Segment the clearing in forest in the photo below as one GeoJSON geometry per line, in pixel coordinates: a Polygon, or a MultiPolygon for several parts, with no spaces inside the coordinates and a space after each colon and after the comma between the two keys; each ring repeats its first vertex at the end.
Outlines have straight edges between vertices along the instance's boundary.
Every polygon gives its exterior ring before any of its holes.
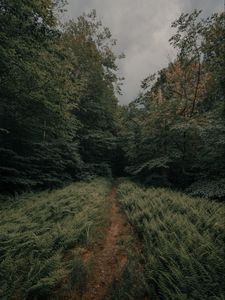
{"type": "Polygon", "coordinates": [[[1,203],[0,214],[0,267],[1,271],[0,282],[0,298],[16,300],[23,299],[60,299],[64,300],[71,299],[81,300],[90,299],[114,299],[115,285],[118,287],[119,293],[125,294],[119,285],[124,280],[119,280],[120,276],[127,273],[127,267],[129,266],[130,250],[133,244],[131,230],[125,217],[116,205],[115,197],[116,189],[112,187],[111,181],[100,178],[89,182],[78,182],[61,189],[49,192],[23,194],[16,199],[12,199],[1,203]]]}

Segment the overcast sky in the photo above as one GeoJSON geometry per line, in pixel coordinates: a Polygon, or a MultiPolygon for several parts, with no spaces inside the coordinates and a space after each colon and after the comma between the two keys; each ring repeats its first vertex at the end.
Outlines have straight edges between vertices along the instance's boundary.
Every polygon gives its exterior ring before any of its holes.
{"type": "Polygon", "coordinates": [[[120,61],[120,74],[125,77],[123,89],[123,96],[119,96],[119,100],[121,104],[126,104],[135,99],[139,91],[140,83],[146,76],[155,72],[168,64],[169,58],[173,58],[173,52],[168,40],[173,32],[169,25],[183,12],[189,12],[195,9],[202,9],[205,16],[217,12],[222,12],[224,0],[68,0],[66,18],[75,19],[84,12],[89,12],[93,9],[96,9],[98,17],[102,20],[104,25],[110,28],[114,38],[117,38],[117,44],[116,51],[125,53],[126,58],[120,61]]]}

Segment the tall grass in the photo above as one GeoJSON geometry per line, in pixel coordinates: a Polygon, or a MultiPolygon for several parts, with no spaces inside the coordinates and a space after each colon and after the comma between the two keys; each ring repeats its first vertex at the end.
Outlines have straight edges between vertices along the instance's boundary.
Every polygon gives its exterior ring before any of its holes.
{"type": "Polygon", "coordinates": [[[182,300],[188,300],[225,299],[225,228],[225,204],[213,202],[205,199],[192,198],[183,194],[160,188],[156,189],[154,188],[144,189],[130,182],[124,182],[119,187],[117,194],[117,198],[123,207],[140,240],[143,241],[144,277],[147,284],[147,289],[151,299],[182,300]]]}
{"type": "Polygon", "coordinates": [[[0,213],[0,299],[22,299],[31,298],[35,295],[36,299],[44,299],[45,296],[52,294],[57,287],[66,277],[71,279],[69,283],[70,287],[79,290],[84,283],[85,278],[84,269],[82,269],[82,261],[79,256],[79,249],[90,243],[97,238],[96,233],[96,228],[107,221],[107,211],[109,211],[109,201],[106,200],[110,189],[110,183],[103,179],[97,179],[89,183],[75,183],[63,189],[50,192],[44,192],[36,194],[27,194],[20,197],[15,201],[2,203],[0,213]],[[80,273],[84,279],[80,284],[81,278],[80,273]]]}

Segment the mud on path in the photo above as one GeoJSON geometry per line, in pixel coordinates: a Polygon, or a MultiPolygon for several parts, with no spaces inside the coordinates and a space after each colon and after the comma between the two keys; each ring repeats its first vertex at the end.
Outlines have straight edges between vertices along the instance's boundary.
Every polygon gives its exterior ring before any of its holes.
{"type": "Polygon", "coordinates": [[[119,279],[124,270],[127,262],[127,258],[125,253],[119,244],[122,237],[129,234],[129,226],[126,221],[124,217],[116,204],[115,196],[116,192],[116,188],[113,188],[110,196],[111,202],[111,225],[106,234],[106,237],[103,243],[99,248],[100,249],[95,249],[93,256],[94,257],[95,265],[93,272],[87,284],[87,288],[82,297],[82,300],[103,300],[112,285],[113,281],[119,279]]]}

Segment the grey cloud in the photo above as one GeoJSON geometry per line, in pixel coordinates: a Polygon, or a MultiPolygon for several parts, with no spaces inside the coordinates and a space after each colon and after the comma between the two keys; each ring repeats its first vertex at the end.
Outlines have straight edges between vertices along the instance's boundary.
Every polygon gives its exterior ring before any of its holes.
{"type": "Polygon", "coordinates": [[[184,1],[185,5],[185,9],[189,11],[194,10],[192,9],[202,10],[204,15],[207,16],[215,12],[221,12],[223,11],[223,7],[224,1],[222,0],[191,0],[187,1],[184,1]]]}
{"type": "Polygon", "coordinates": [[[191,11],[194,9],[203,9],[204,15],[209,15],[214,12],[222,11],[223,7],[223,0],[137,0],[84,0],[80,1],[72,0],[68,0],[68,11],[64,18],[75,18],[84,12],[90,12],[93,8],[97,10],[98,17],[102,19],[105,26],[109,27],[114,37],[118,40],[116,52],[125,52],[126,58],[119,63],[120,69],[120,74],[126,78],[123,89],[123,96],[119,97],[120,103],[125,104],[131,101],[137,96],[141,80],[149,74],[153,73],[168,64],[168,57],[173,57],[173,50],[169,45],[168,40],[173,32],[170,26],[173,21],[183,12],[191,11]]]}

